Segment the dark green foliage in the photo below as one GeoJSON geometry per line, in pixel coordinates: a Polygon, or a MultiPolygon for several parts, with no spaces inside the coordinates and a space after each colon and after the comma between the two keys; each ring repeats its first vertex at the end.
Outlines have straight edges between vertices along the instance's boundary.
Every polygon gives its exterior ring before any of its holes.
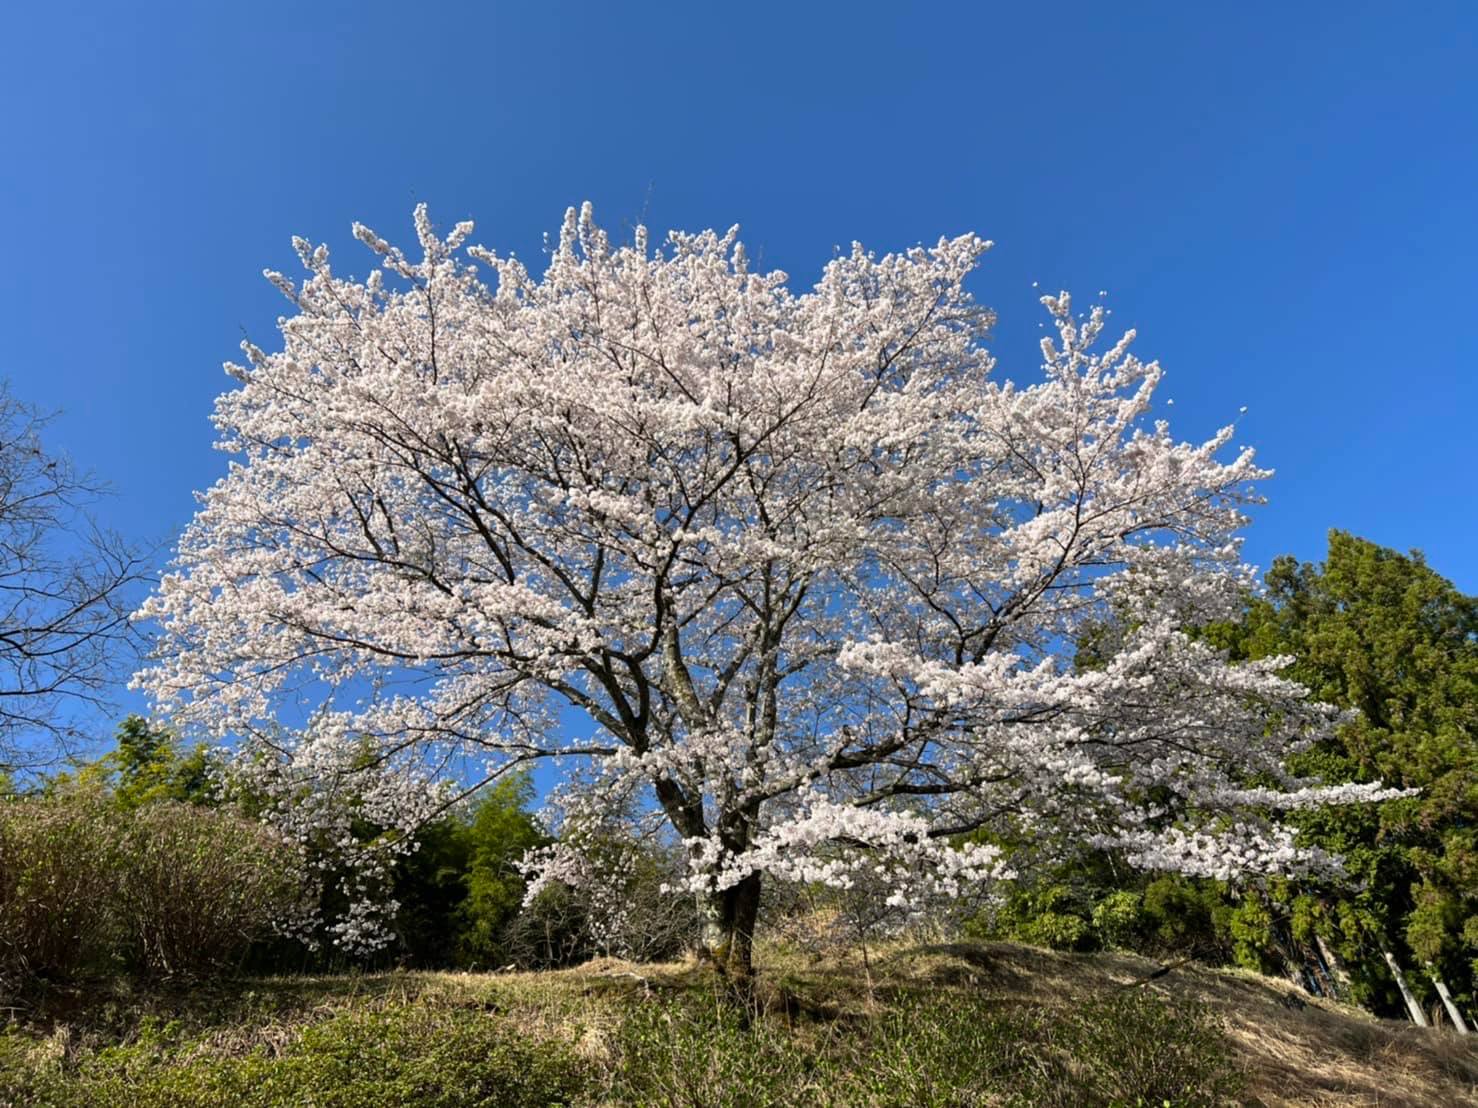
{"type": "Polygon", "coordinates": [[[1334,530],[1323,566],[1279,558],[1267,574],[1268,596],[1253,602],[1241,623],[1207,629],[1207,635],[1238,657],[1295,656],[1289,675],[1308,685],[1315,696],[1361,713],[1335,736],[1300,756],[1293,768],[1331,782],[1374,781],[1422,790],[1418,796],[1303,815],[1299,820],[1305,840],[1344,856],[1353,885],[1292,888],[1279,906],[1295,942],[1309,943],[1319,935],[1348,962],[1358,996],[1384,1013],[1400,1010],[1378,947],[1388,945],[1408,967],[1415,987],[1425,992],[1431,967],[1444,976],[1462,1004],[1478,999],[1471,960],[1478,951],[1465,935],[1466,921],[1478,915],[1478,599],[1462,595],[1415,553],[1404,555],[1334,530]]]}
{"type": "Polygon", "coordinates": [[[1231,930],[1238,903],[1219,882],[1143,873],[1118,864],[1102,853],[1087,852],[1072,860],[1026,872],[1006,890],[1003,903],[968,920],[963,930],[971,937],[1009,939],[1065,951],[1126,950],[1158,957],[1190,956],[1218,964],[1233,958],[1236,939],[1231,930]]]}
{"type": "Polygon", "coordinates": [[[533,786],[526,774],[505,779],[481,794],[474,803],[443,818],[418,832],[418,849],[399,863],[393,893],[402,906],[396,923],[405,957],[415,965],[495,969],[511,960],[506,931],[521,907],[526,882],[516,866],[526,851],[548,840],[527,808],[533,799],[533,786]]]}
{"type": "MultiPolygon", "coordinates": [[[[1314,696],[1360,713],[1336,734],[1293,758],[1290,770],[1331,783],[1376,781],[1421,790],[1417,796],[1293,815],[1304,841],[1345,858],[1348,883],[1269,882],[1262,889],[1232,889],[1216,882],[1136,875],[1101,855],[1072,856],[1028,873],[997,915],[975,925],[989,933],[1067,950],[1119,946],[1161,956],[1188,955],[1298,976],[1313,989],[1360,1001],[1385,1015],[1404,1013],[1380,949],[1391,948],[1430,1003],[1432,973],[1443,976],[1462,1005],[1478,1002],[1473,960],[1478,954],[1478,600],[1461,594],[1414,553],[1407,556],[1334,530],[1322,566],[1280,557],[1266,575],[1267,594],[1250,600],[1240,621],[1190,629],[1239,659],[1292,656],[1287,675],[1307,685],[1314,696]]],[[[1108,623],[1082,641],[1076,664],[1091,669],[1119,629],[1108,623]]]]}
{"type": "MultiPolygon", "coordinates": [[[[495,968],[509,961],[503,934],[521,906],[525,881],[514,865],[526,851],[546,840],[528,809],[534,792],[526,774],[504,780],[416,833],[418,847],[396,861],[388,894],[401,904],[394,923],[399,942],[378,959],[431,967],[495,968]]],[[[53,793],[70,789],[75,781],[107,797],[119,813],[119,834],[134,824],[158,823],[155,810],[167,803],[222,807],[251,820],[259,817],[264,799],[238,786],[229,786],[206,747],[183,748],[171,732],[132,715],[119,726],[113,751],[74,773],[52,778],[45,788],[53,793]]],[[[340,965],[346,960],[327,943],[315,954],[294,941],[282,939],[258,944],[250,956],[252,968],[293,970],[340,965]]],[[[319,918],[332,920],[346,904],[336,871],[329,867],[320,883],[319,918]]],[[[355,835],[368,842],[386,831],[363,820],[354,825],[355,835]]],[[[310,864],[318,844],[305,843],[310,864]]]]}
{"type": "Polygon", "coordinates": [[[90,768],[107,782],[117,803],[123,808],[137,808],[157,801],[168,800],[197,805],[213,804],[218,797],[210,755],[202,744],[185,751],[171,732],[151,724],[140,716],[130,715],[118,726],[115,749],[90,768]]]}
{"type": "MultiPolygon", "coordinates": [[[[315,946],[238,925],[228,902],[233,889],[249,900],[283,875],[275,862],[256,875],[236,867],[240,857],[210,869],[210,815],[194,819],[182,810],[212,810],[248,829],[244,842],[257,843],[269,834],[259,821],[266,799],[232,781],[205,747],[183,748],[171,732],[132,715],[118,727],[115,748],[99,760],[43,781],[35,794],[67,803],[45,823],[54,849],[48,855],[63,872],[47,885],[74,906],[63,913],[37,907],[33,915],[67,922],[56,935],[55,952],[43,943],[26,960],[62,977],[82,971],[90,950],[112,952],[86,973],[131,967],[161,974],[187,963],[197,967],[227,957],[194,908],[210,901],[185,892],[186,885],[204,895],[204,886],[230,872],[227,887],[215,888],[216,906],[204,915],[219,918],[221,933],[253,932],[255,939],[243,956],[232,941],[230,959],[258,972],[347,968],[352,962],[311,925],[306,930],[321,940],[315,946]],[[88,929],[87,913],[125,895],[139,899],[138,933],[127,941],[138,949],[121,957],[116,936],[105,942],[72,942],[66,928],[88,929]],[[138,861],[131,884],[116,880],[125,846],[138,861]],[[166,902],[178,908],[167,916],[155,909],[166,902]]],[[[393,923],[397,941],[368,963],[493,970],[506,965],[568,965],[604,952],[585,898],[568,890],[552,890],[530,914],[522,906],[526,883],[517,865],[528,850],[549,841],[530,811],[534,788],[526,774],[507,778],[415,832],[415,849],[393,856],[384,894],[399,904],[393,923]]],[[[314,904],[293,904],[293,920],[333,921],[348,904],[333,844],[309,841],[294,848],[302,852],[300,873],[315,876],[303,887],[314,904]]],[[[632,956],[661,957],[679,953],[688,935],[675,938],[670,921],[659,912],[633,912],[632,956]]],[[[640,851],[620,900],[638,907],[657,902],[656,889],[672,875],[664,855],[640,851]]],[[[363,843],[387,834],[387,829],[359,819],[351,831],[363,843]]],[[[8,864],[0,857],[0,897],[19,863],[13,850],[8,864]]],[[[14,796],[7,782],[0,798],[14,796]]]]}

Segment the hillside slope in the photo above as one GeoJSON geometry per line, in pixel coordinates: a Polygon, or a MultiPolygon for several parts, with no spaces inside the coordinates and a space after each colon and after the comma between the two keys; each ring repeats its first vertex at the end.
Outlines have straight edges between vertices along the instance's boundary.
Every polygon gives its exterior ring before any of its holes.
{"type": "Polygon", "coordinates": [[[0,1105],[463,1105],[577,1104],[774,1105],[1225,1103],[1280,1105],[1478,1105],[1478,1047],[1449,1031],[1416,1029],[1308,998],[1282,982],[1250,974],[1184,965],[1156,977],[1157,963],[1131,956],[1059,954],[1005,943],[891,947],[861,959],[817,961],[769,950],[756,995],[757,1016],[746,1029],[716,997],[713,975],[695,964],[635,965],[606,959],[574,970],[537,974],[387,973],[243,980],[230,988],[136,994],[119,988],[54,994],[17,1010],[0,1037],[0,1105]]]}

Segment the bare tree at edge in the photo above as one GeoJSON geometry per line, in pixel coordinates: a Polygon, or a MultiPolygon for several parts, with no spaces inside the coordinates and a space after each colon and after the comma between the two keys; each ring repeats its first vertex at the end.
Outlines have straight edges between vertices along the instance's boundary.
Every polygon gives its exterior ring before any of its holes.
{"type": "Polygon", "coordinates": [[[46,450],[41,436],[53,418],[16,398],[5,383],[0,383],[0,772],[51,764],[75,752],[85,740],[84,726],[111,707],[113,689],[134,655],[137,636],[129,621],[131,587],[146,580],[146,566],[138,549],[98,525],[89,509],[107,489],[90,474],[78,470],[65,455],[46,450]]]}

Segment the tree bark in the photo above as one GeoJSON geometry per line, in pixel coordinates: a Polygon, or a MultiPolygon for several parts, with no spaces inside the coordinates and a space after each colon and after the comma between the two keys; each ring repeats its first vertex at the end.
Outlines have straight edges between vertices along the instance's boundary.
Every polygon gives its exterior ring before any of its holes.
{"type": "Polygon", "coordinates": [[[1430,1024],[1417,999],[1411,989],[1406,977],[1394,955],[1383,943],[1380,948],[1383,956],[1395,980],[1413,1022],[1419,1026],[1428,1027],[1430,1024]]]}
{"type": "Polygon", "coordinates": [[[1314,937],[1316,947],[1329,973],[1330,978],[1335,987],[1336,999],[1347,1002],[1353,999],[1353,990],[1348,971],[1343,961],[1322,936],[1316,933],[1314,937]]]}
{"type": "Polygon", "coordinates": [[[703,918],[703,953],[727,978],[746,989],[753,976],[753,941],[760,900],[761,879],[759,874],[750,874],[735,885],[704,899],[700,907],[703,918]]]}
{"type": "Polygon", "coordinates": [[[1449,1017],[1460,1034],[1466,1035],[1470,1032],[1467,1024],[1454,1002],[1448,988],[1435,965],[1428,964],[1428,971],[1449,1017]]]}

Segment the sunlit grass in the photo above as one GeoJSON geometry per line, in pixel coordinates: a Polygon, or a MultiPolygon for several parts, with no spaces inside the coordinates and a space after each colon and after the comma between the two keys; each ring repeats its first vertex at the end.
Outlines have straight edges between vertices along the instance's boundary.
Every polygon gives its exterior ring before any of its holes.
{"type": "Polygon", "coordinates": [[[1478,1052],[1450,1033],[1412,1029],[1307,998],[1291,1006],[1292,987],[1256,975],[1184,966],[1149,982],[1155,963],[1128,955],[1069,955],[1004,944],[914,944],[870,950],[867,973],[856,950],[819,958],[791,948],[766,947],[751,1003],[742,1009],[698,962],[642,966],[606,959],[566,972],[495,974],[391,972],[257,978],[177,992],[111,989],[47,994],[13,1016],[0,1041],[0,1104],[276,1105],[485,1104],[837,1105],[1096,1104],[1439,1104],[1475,1103],[1478,1052]]]}

